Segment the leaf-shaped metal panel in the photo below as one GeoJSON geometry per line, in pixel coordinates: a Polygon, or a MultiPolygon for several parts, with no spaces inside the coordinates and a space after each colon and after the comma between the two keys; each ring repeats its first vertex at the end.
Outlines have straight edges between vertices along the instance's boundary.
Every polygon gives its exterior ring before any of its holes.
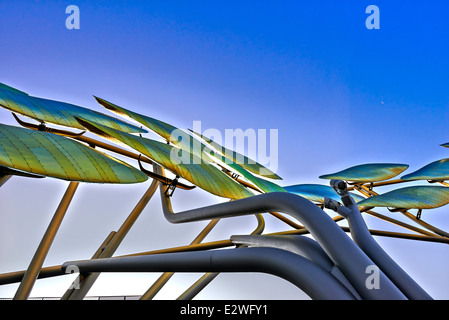
{"type": "Polygon", "coordinates": [[[401,177],[402,180],[448,180],[449,178],[449,159],[443,159],[431,163],[423,167],[416,171],[401,177]]]}
{"type": "Polygon", "coordinates": [[[282,187],[272,182],[255,176],[245,169],[243,168],[239,165],[235,163],[228,163],[227,165],[236,173],[241,175],[242,176],[247,180],[252,183],[261,191],[264,193],[275,192],[286,192],[286,190],[282,187]]]}
{"type": "MultiPolygon", "coordinates": [[[[94,96],[98,103],[104,107],[112,112],[124,117],[138,122],[150,129],[163,138],[168,141],[179,147],[182,147],[178,144],[186,141],[178,141],[178,136],[173,134],[176,130],[181,130],[169,124],[159,120],[137,113],[114,104],[101,98],[94,96]]],[[[189,150],[184,148],[183,148],[185,150],[189,150]]]]}
{"type": "Polygon", "coordinates": [[[213,194],[223,197],[233,199],[243,198],[254,195],[249,191],[228,176],[219,169],[182,149],[157,141],[141,137],[126,133],[83,119],[78,119],[83,126],[90,131],[109,139],[120,142],[142,153],[173,173],[191,182],[197,186],[213,194]]]}
{"type": "Polygon", "coordinates": [[[103,183],[134,183],[146,181],[148,177],[140,171],[121,161],[108,156],[80,143],[58,135],[0,124],[0,165],[27,172],[72,181],[103,183]]]}
{"type": "MultiPolygon", "coordinates": [[[[176,146],[191,153],[201,157],[206,161],[211,160],[207,157],[203,157],[205,153],[211,153],[211,149],[207,147],[200,141],[178,128],[165,122],[137,113],[114,104],[101,98],[95,97],[100,104],[109,110],[124,117],[134,120],[142,124],[176,146]]],[[[226,156],[226,152],[233,155],[227,163],[236,163],[236,159],[243,159],[241,166],[251,172],[268,178],[277,179],[281,178],[263,166],[253,161],[245,156],[223,148],[221,146],[209,139],[204,141],[207,142],[216,149],[222,156],[226,156]]],[[[260,178],[259,184],[266,190],[276,190],[281,191],[283,188],[260,178]]],[[[217,152],[212,155],[217,159],[217,152]]],[[[240,174],[245,175],[241,170],[238,170],[240,174]]],[[[252,180],[258,179],[251,175],[252,180]]],[[[194,132],[197,136],[204,137],[194,132]]],[[[238,169],[235,165],[233,169],[238,169]]]]}
{"type": "Polygon", "coordinates": [[[235,151],[229,149],[217,143],[213,140],[208,138],[201,134],[190,130],[194,134],[201,138],[212,147],[218,151],[225,157],[231,160],[244,168],[249,171],[255,174],[266,178],[273,179],[282,179],[282,178],[261,164],[251,159],[246,156],[235,151]]]}
{"type": "Polygon", "coordinates": [[[394,190],[380,195],[368,198],[357,203],[359,206],[376,207],[390,207],[395,208],[418,209],[427,209],[436,208],[449,203],[449,188],[441,186],[412,186],[394,190]]]}
{"type": "Polygon", "coordinates": [[[0,83],[0,89],[4,89],[15,93],[20,94],[28,95],[28,94],[24,92],[10,86],[6,85],[2,83],[0,83]]]}
{"type": "MultiPolygon", "coordinates": [[[[300,184],[298,185],[284,186],[284,189],[289,192],[299,195],[311,201],[320,203],[324,203],[324,198],[327,197],[337,201],[341,202],[341,198],[332,187],[324,185],[316,184],[300,184]]],[[[356,203],[357,202],[363,200],[364,198],[354,193],[350,193],[356,203]]]]}
{"type": "Polygon", "coordinates": [[[18,113],[36,120],[79,129],[84,129],[75,119],[74,116],[82,117],[122,131],[137,133],[143,133],[147,131],[118,119],[109,116],[86,108],[63,102],[30,96],[15,89],[10,87],[0,87],[0,106],[1,106],[13,112],[18,113]]]}
{"type": "Polygon", "coordinates": [[[355,182],[369,182],[384,181],[396,176],[401,173],[408,168],[408,165],[403,164],[381,163],[372,163],[368,164],[357,165],[338,172],[332,174],[328,174],[320,176],[320,178],[325,179],[338,179],[355,182]]]}

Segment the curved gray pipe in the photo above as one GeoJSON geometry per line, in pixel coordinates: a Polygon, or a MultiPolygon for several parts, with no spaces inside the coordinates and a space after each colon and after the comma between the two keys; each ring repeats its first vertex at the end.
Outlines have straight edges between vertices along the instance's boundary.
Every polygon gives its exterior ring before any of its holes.
{"type": "Polygon", "coordinates": [[[317,242],[310,238],[302,236],[296,235],[232,235],[230,239],[234,244],[239,244],[254,247],[271,247],[286,250],[298,254],[310,260],[329,272],[333,269],[334,263],[329,258],[317,242]]]}
{"type": "Polygon", "coordinates": [[[330,259],[316,241],[308,237],[297,235],[233,235],[231,237],[231,241],[236,244],[246,245],[252,247],[271,247],[286,250],[307,258],[330,273],[346,287],[357,299],[361,298],[346,278],[330,259]]]}
{"type": "Polygon", "coordinates": [[[341,208],[338,212],[345,217],[348,221],[352,237],[356,243],[396,285],[409,299],[418,300],[429,300],[433,298],[417,284],[381,247],[375,240],[370,233],[360,212],[352,197],[347,196],[344,202],[346,206],[341,208]],[[350,209],[345,211],[344,208],[350,209]]]}
{"type": "Polygon", "coordinates": [[[340,269],[363,299],[378,299],[383,300],[406,299],[404,295],[381,270],[378,275],[380,285],[378,289],[370,289],[366,284],[368,272],[375,264],[345,233],[326,213],[311,202],[297,195],[285,192],[275,192],[254,196],[247,198],[186,211],[174,214],[171,206],[170,199],[164,194],[166,187],[161,184],[162,207],[165,218],[172,223],[180,223],[253,214],[263,212],[279,211],[291,215],[304,224],[329,257],[340,269]]]}
{"type": "Polygon", "coordinates": [[[230,249],[207,251],[172,253],[142,256],[109,258],[66,262],[62,266],[63,271],[70,267],[76,266],[81,273],[98,272],[219,272],[262,272],[278,276],[296,285],[313,299],[324,300],[353,300],[354,296],[330,274],[307,259],[285,250],[270,248],[237,248],[230,249]]]}

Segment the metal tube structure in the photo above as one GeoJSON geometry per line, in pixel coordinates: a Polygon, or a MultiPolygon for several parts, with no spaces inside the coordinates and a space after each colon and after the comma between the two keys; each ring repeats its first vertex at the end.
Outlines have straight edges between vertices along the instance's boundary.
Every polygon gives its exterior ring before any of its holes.
{"type": "Polygon", "coordinates": [[[75,265],[82,272],[158,272],[162,271],[177,272],[262,272],[278,276],[296,285],[313,299],[326,300],[355,300],[354,296],[337,280],[327,272],[307,259],[288,251],[274,248],[238,248],[232,249],[178,253],[120,258],[114,258],[66,262],[62,265],[63,270],[75,265]]]}
{"type": "MultiPolygon", "coordinates": [[[[158,182],[154,179],[149,187],[134,208],[117,232],[116,232],[111,240],[100,254],[96,258],[109,258],[113,255],[135,222],[154,194],[158,186],[158,182]]],[[[82,300],[96,281],[100,274],[99,273],[95,273],[84,276],[81,280],[81,275],[75,280],[79,285],[79,289],[74,289],[73,286],[65,292],[61,300],[82,300]]]]}
{"type": "Polygon", "coordinates": [[[252,247],[269,247],[281,249],[289,251],[302,256],[310,260],[330,273],[352,292],[355,297],[360,298],[360,297],[350,283],[341,272],[334,264],[316,241],[308,237],[297,235],[266,235],[262,236],[250,235],[236,235],[231,237],[231,241],[234,243],[252,247]]]}
{"type": "Polygon", "coordinates": [[[25,274],[14,297],[15,300],[26,300],[28,297],[37,278],[53,241],[60,226],[71,201],[80,182],[72,181],[69,185],[53,217],[41,241],[25,274]]]}
{"type": "Polygon", "coordinates": [[[270,236],[266,235],[262,236],[252,235],[233,235],[230,239],[235,245],[244,245],[250,247],[271,247],[286,250],[302,256],[310,260],[329,272],[331,271],[334,265],[322,248],[312,239],[307,237],[294,235],[272,235],[270,236]]]}
{"type": "Polygon", "coordinates": [[[348,221],[352,237],[354,241],[376,264],[410,300],[428,300],[432,299],[429,294],[422,289],[381,247],[374,239],[370,233],[355,202],[349,194],[342,196],[342,198],[345,208],[350,210],[339,210],[338,212],[343,215],[348,221]]]}
{"type": "Polygon", "coordinates": [[[297,195],[283,192],[275,192],[254,196],[247,198],[186,211],[174,214],[171,206],[170,199],[164,195],[165,188],[161,188],[162,206],[165,218],[172,223],[181,223],[253,214],[259,212],[267,212],[278,211],[291,215],[304,224],[330,258],[340,269],[363,299],[407,299],[404,295],[381,270],[379,273],[380,289],[376,290],[368,289],[366,285],[367,271],[375,264],[345,233],[326,213],[311,202],[297,195]]]}
{"type": "MultiPolygon", "coordinates": [[[[186,300],[191,299],[194,297],[212,281],[217,277],[219,273],[215,272],[216,273],[207,273],[205,274],[187,289],[184,293],[180,295],[177,300],[186,300]]],[[[253,231],[250,236],[253,235],[258,235],[262,234],[265,226],[265,222],[261,214],[257,214],[256,216],[258,223],[256,227],[253,231]]],[[[238,244],[239,247],[244,246],[244,244],[238,244]]]]}
{"type": "MultiPolygon", "coordinates": [[[[140,298],[140,300],[149,300],[153,298],[169,280],[174,274],[174,272],[164,272],[156,281],[140,298]]],[[[219,219],[213,219],[191,243],[191,245],[195,244],[199,244],[215,226],[218,223],[219,219]]]]}
{"type": "MultiPolygon", "coordinates": [[[[140,300],[149,300],[153,298],[169,280],[174,274],[169,272],[164,272],[156,281],[140,298],[140,300]]],[[[220,220],[216,219],[211,221],[201,233],[191,242],[189,246],[196,245],[200,243],[218,222],[220,220]]],[[[204,281],[212,281],[214,277],[205,277],[202,282],[197,283],[192,286],[189,290],[191,295],[196,294],[203,288],[207,285],[204,281]]],[[[264,220],[261,214],[255,214],[256,218],[258,222],[257,228],[252,233],[262,233],[265,226],[264,220]]],[[[164,168],[154,164],[153,167],[155,172],[163,176],[164,174],[164,168]]],[[[164,186],[161,184],[161,188],[164,186]]]]}

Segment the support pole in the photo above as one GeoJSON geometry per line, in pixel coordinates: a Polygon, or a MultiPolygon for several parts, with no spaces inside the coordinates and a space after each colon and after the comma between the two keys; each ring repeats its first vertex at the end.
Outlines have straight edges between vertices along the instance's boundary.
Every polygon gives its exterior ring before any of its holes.
{"type": "Polygon", "coordinates": [[[0,178],[0,187],[8,181],[12,176],[10,175],[1,175],[0,178]]]}
{"type": "MultiPolygon", "coordinates": [[[[169,280],[174,274],[174,272],[164,272],[148,290],[141,296],[140,300],[151,300],[162,288],[169,280]]],[[[201,243],[203,240],[215,226],[218,223],[219,219],[213,219],[209,223],[195,239],[191,243],[191,245],[201,243]]]]}
{"type": "Polygon", "coordinates": [[[72,181],[69,185],[45,233],[33,258],[24,276],[14,297],[15,300],[26,300],[29,296],[30,293],[39,274],[45,259],[58,230],[60,226],[71,201],[80,182],[72,181]]]}
{"type": "MultiPolygon", "coordinates": [[[[119,229],[115,234],[112,239],[97,258],[109,258],[113,255],[137,219],[152,197],[156,190],[158,185],[157,180],[153,180],[150,186],[119,229]]],[[[82,300],[96,281],[100,274],[98,273],[93,273],[83,276],[79,275],[75,281],[78,281],[79,285],[78,289],[69,288],[60,300],[82,300]]]]}

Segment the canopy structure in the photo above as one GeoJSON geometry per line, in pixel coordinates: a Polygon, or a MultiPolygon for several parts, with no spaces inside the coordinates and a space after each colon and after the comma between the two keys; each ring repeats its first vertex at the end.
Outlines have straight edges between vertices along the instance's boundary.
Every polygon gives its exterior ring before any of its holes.
{"type": "Polygon", "coordinates": [[[161,142],[133,135],[113,129],[85,119],[78,118],[78,121],[87,129],[106,138],[118,141],[138,151],[152,159],[175,174],[191,182],[201,188],[213,194],[230,199],[237,199],[247,197],[253,195],[252,193],[223,173],[222,171],[208,163],[202,161],[192,154],[186,151],[161,142]],[[183,153],[180,158],[179,153],[183,153]]]}
{"type": "Polygon", "coordinates": [[[60,299],[67,300],[83,299],[102,272],[164,272],[140,298],[144,300],[153,298],[175,272],[205,272],[179,299],[192,299],[221,272],[262,272],[277,275],[291,282],[314,299],[406,299],[432,299],[375,241],[373,235],[449,244],[449,233],[421,220],[421,210],[438,208],[449,203],[449,189],[444,181],[449,179],[449,159],[436,161],[393,181],[410,166],[399,163],[368,163],[353,166],[318,178],[330,180],[330,185],[315,183],[300,183],[280,186],[281,177],[260,163],[225,147],[198,132],[184,130],[165,122],[119,106],[94,96],[97,102],[111,112],[132,121],[135,125],[95,111],[68,103],[35,97],[0,83],[0,105],[11,111],[23,128],[0,124],[0,187],[14,174],[32,178],[47,177],[71,181],[28,268],[24,270],[0,275],[0,285],[21,282],[14,299],[27,299],[36,279],[63,275],[74,268],[82,273],[74,281],[80,288],[69,287],[60,299]],[[42,267],[47,253],[79,182],[126,184],[147,182],[149,176],[152,183],[118,230],[110,233],[90,260],[69,261],[56,266],[42,267]],[[175,224],[209,220],[207,225],[190,244],[115,257],[115,251],[152,197],[158,187],[160,191],[162,214],[167,221],[175,224]],[[258,224],[248,235],[231,235],[226,239],[202,242],[221,219],[253,214],[258,224]],[[177,187],[188,193],[197,186],[203,192],[223,198],[225,202],[174,213],[172,205],[173,193],[166,192],[177,187]],[[368,214],[413,232],[407,233],[368,229],[361,213],[368,214]],[[271,233],[265,232],[265,212],[289,226],[284,231],[271,233]],[[367,268],[374,266],[379,270],[380,290],[371,290],[367,285],[367,268]],[[376,187],[413,182],[437,182],[444,186],[414,185],[378,193],[376,187]],[[415,223],[409,224],[373,210],[383,208],[402,213],[415,223]],[[85,131],[71,135],[45,126],[60,125],[85,131]],[[31,125],[19,120],[16,113],[37,120],[42,125],[31,125]],[[139,160],[140,170],[127,163],[127,159],[139,160]],[[119,154],[126,160],[120,160],[108,154],[105,150],[119,154]],[[122,145],[125,149],[95,139],[104,139],[122,145]],[[407,212],[411,209],[418,209],[420,214],[416,217],[407,212]],[[143,135],[154,132],[161,141],[143,135]],[[144,169],[142,161],[153,166],[152,171],[144,169]],[[331,218],[327,210],[335,211],[337,215],[331,218]],[[183,184],[177,179],[184,179],[193,186],[183,184]],[[349,226],[337,224],[345,219],[349,226]]]}
{"type": "MultiPolygon", "coordinates": [[[[157,119],[146,116],[127,109],[100,98],[94,97],[98,102],[107,109],[119,115],[138,122],[150,129],[167,141],[180,148],[201,157],[205,154],[213,154],[217,158],[217,152],[224,157],[232,161],[225,161],[239,165],[248,171],[266,178],[273,179],[281,179],[280,177],[264,166],[249,158],[232,150],[227,149],[202,135],[190,130],[191,132],[200,137],[214,149],[208,148],[201,142],[182,130],[172,125],[157,119]]],[[[226,160],[221,157],[223,162],[226,160]]]]}

